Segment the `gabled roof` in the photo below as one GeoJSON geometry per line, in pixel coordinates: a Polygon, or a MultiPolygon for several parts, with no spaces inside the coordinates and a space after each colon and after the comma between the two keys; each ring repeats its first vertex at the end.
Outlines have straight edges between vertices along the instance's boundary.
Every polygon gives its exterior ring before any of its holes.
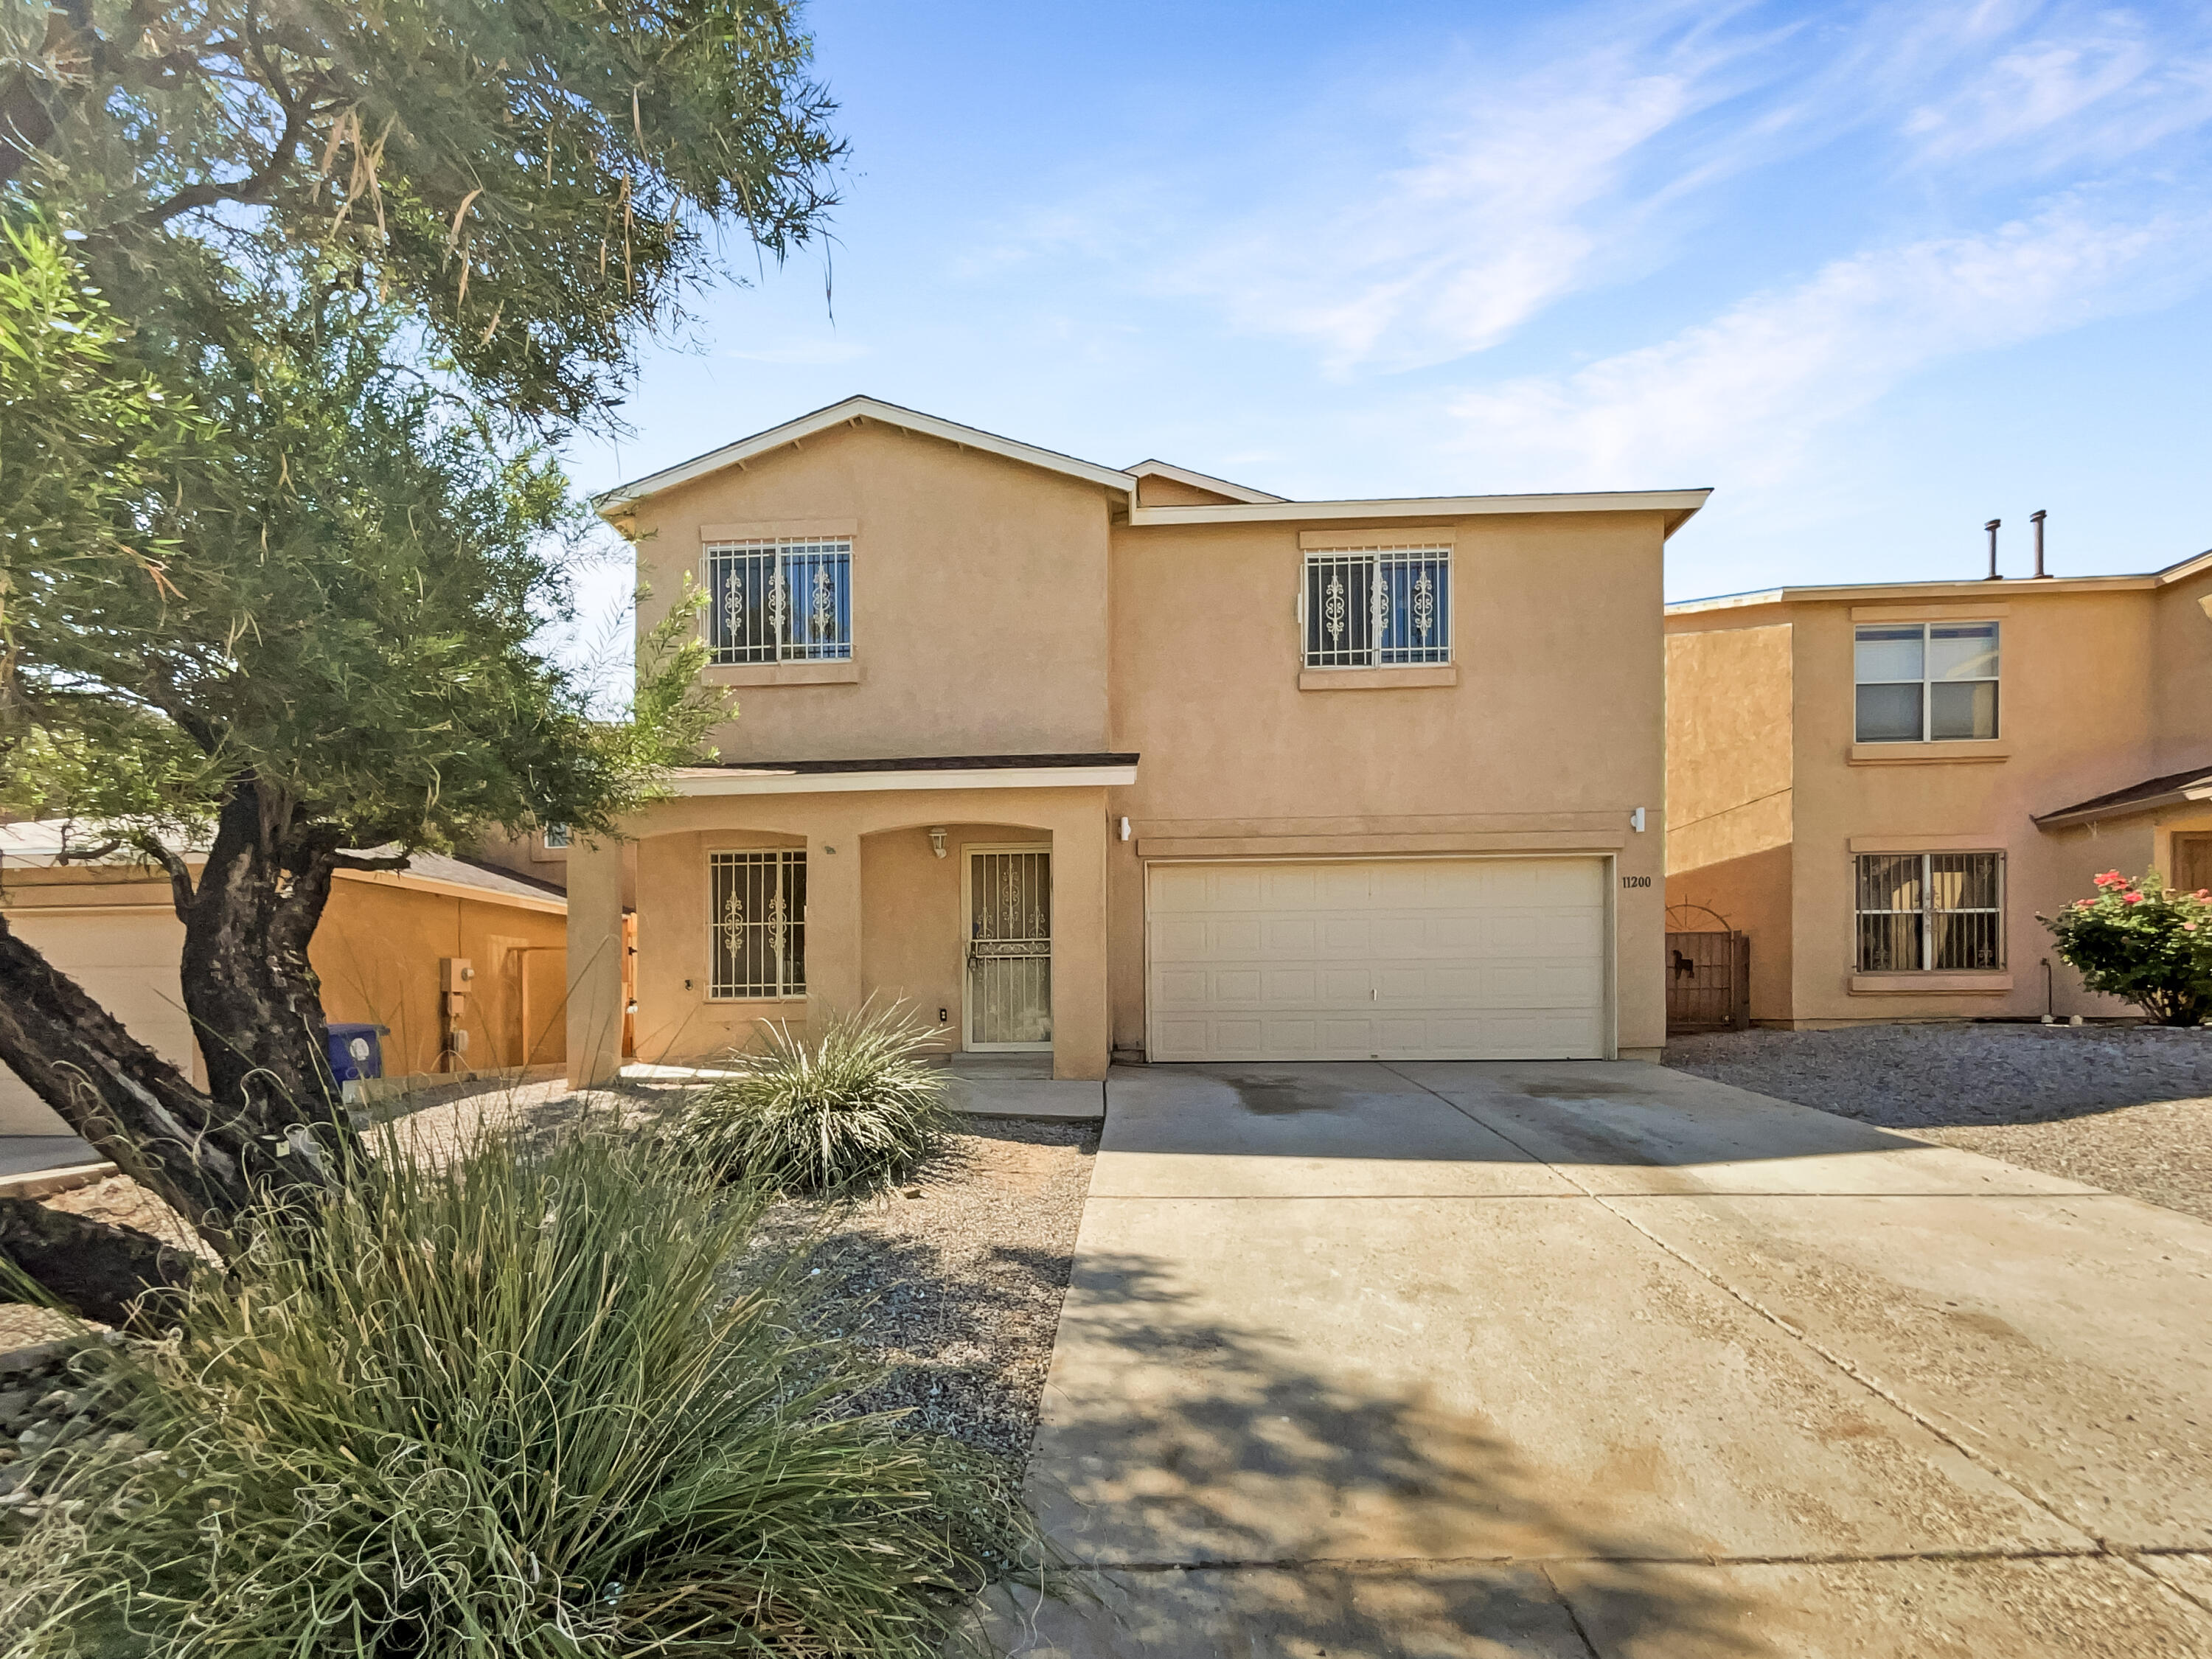
{"type": "Polygon", "coordinates": [[[2039,828],[2055,829],[2185,803],[2212,799],[2212,764],[2155,777],[2048,813],[2033,816],[2039,828]]]}
{"type": "Polygon", "coordinates": [[[839,427],[872,421],[1093,483],[1133,500],[1137,480],[1133,475],[864,396],[857,395],[605,492],[593,503],[604,514],[839,427]]]}
{"type": "Polygon", "coordinates": [[[1155,476],[1226,497],[1229,501],[1250,504],[1282,501],[1287,499],[1155,459],[1141,461],[1124,470],[1138,480],[1155,476]]]}

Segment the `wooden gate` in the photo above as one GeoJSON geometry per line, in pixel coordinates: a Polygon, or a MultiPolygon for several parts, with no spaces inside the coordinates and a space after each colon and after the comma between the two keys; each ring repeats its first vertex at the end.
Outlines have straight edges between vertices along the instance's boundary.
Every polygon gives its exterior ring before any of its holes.
{"type": "Polygon", "coordinates": [[[1669,1035],[1749,1028],[1749,941],[1744,934],[1732,930],[1717,929],[1707,931],[1669,931],[1666,935],[1667,963],[1666,1025],[1669,1035]]]}

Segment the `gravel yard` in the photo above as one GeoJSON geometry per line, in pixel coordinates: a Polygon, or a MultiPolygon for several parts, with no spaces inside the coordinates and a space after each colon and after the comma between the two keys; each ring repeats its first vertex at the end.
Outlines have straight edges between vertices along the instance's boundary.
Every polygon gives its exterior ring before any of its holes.
{"type": "Polygon", "coordinates": [[[970,1118],[940,1156],[884,1198],[850,1210],[793,1200],[777,1206],[763,1237],[763,1248],[800,1242],[821,1228],[801,1270],[829,1282],[835,1331],[891,1370],[886,1381],[854,1403],[870,1409],[908,1409],[910,1427],[951,1437],[989,1453],[1024,1461],[1036,1422],[1097,1145],[1097,1126],[970,1118]]]}
{"type": "Polygon", "coordinates": [[[1957,1024],[1863,1027],[1828,1031],[1766,1031],[1706,1034],[1669,1039],[1663,1062],[1674,1068],[2105,1188],[2212,1221],[2212,1030],[2136,1026],[2059,1026],[1957,1024]]]}

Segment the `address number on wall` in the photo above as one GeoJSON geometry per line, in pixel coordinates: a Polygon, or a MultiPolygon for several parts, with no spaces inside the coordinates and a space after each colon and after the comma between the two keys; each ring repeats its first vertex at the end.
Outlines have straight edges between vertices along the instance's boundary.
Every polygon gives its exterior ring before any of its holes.
{"type": "Polygon", "coordinates": [[[1625,875],[1620,878],[1621,886],[1626,889],[1647,889],[1650,887],[1652,878],[1647,875],[1625,875]]]}

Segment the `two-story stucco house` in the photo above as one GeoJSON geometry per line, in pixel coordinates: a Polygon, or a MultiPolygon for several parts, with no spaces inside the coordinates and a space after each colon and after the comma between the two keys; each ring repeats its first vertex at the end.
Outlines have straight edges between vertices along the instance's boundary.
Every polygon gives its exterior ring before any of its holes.
{"type": "Polygon", "coordinates": [[[1750,1013],[1759,1024],[1816,1026],[1908,1018],[2127,1013],[2125,1006],[2090,994],[2053,955],[2038,917],[2090,893],[2095,872],[2158,870],[2173,885],[2212,886],[2212,553],[2148,574],[1790,587],[1668,606],[1668,902],[1708,908],[1751,939],[1750,1013]]]}
{"type": "Polygon", "coordinates": [[[714,765],[690,769],[608,845],[568,848],[571,1071],[604,1076],[620,1063],[624,910],[635,917],[634,1053],[643,1060],[694,1062],[751,1039],[763,1018],[806,1021],[875,996],[906,998],[955,1050],[1050,1050],[1057,1076],[1099,1078],[1114,1054],[1165,1060],[1650,1055],[1662,1045],[1664,739],[1662,549],[1706,492],[1291,501],[1158,462],[1116,470],[859,397],[622,487],[601,507],[634,538],[649,629],[691,580],[705,586],[708,677],[738,700],[714,765]]]}

